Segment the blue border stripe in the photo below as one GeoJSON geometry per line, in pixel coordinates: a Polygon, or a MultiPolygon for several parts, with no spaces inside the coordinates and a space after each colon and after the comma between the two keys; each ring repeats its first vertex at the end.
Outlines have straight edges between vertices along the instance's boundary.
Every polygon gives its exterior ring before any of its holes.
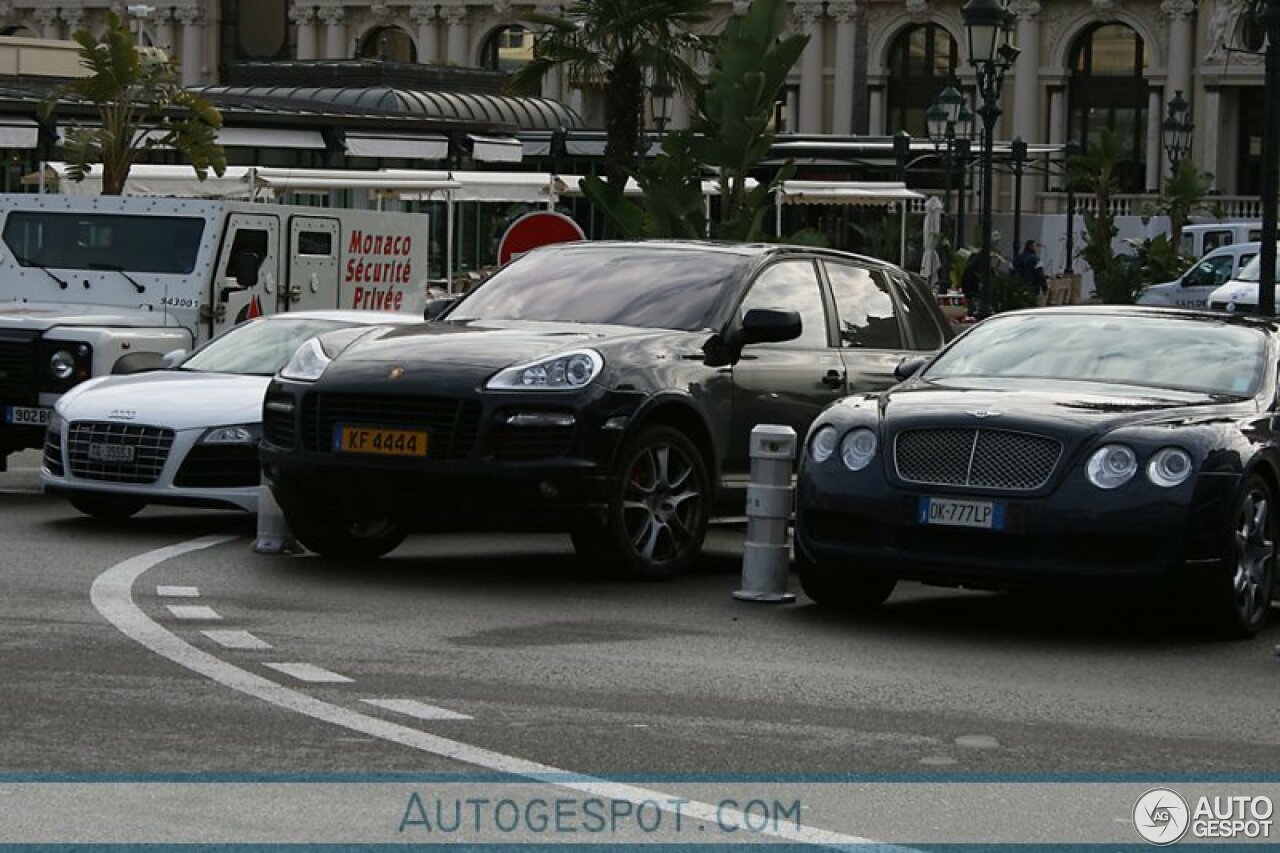
{"type": "Polygon", "coordinates": [[[1115,784],[1140,783],[1193,784],[1230,783],[1280,784],[1280,773],[1134,773],[1112,774],[1067,773],[1038,774],[1034,773],[915,773],[907,774],[843,773],[818,774],[710,773],[657,773],[595,774],[564,771],[541,774],[535,779],[524,775],[493,772],[429,773],[288,773],[261,772],[186,773],[0,773],[0,784],[47,783],[104,783],[245,784],[263,783],[396,784],[412,783],[437,784],[504,783],[572,783],[613,782],[637,784],[774,783],[853,784],[881,783],[886,784],[1035,784],[1039,783],[1082,784],[1115,784]]]}

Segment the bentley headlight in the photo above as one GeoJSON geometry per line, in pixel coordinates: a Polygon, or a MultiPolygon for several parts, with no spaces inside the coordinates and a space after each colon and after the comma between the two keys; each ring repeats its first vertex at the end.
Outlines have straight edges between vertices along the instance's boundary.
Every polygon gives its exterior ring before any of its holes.
{"type": "Polygon", "coordinates": [[[1133,478],[1137,470],[1137,459],[1133,450],[1126,446],[1117,444],[1103,446],[1093,453],[1087,464],[1087,478],[1095,486],[1102,489],[1114,489],[1123,485],[1133,478]]]}
{"type": "Polygon", "coordinates": [[[1181,448],[1169,447],[1161,450],[1154,454],[1147,466],[1147,476],[1155,485],[1168,488],[1179,485],[1187,480],[1192,472],[1193,466],[1191,456],[1181,448]]]}
{"type": "Polygon", "coordinates": [[[832,426],[826,425],[817,430],[810,441],[810,456],[815,463],[823,463],[832,456],[838,443],[838,433],[832,426]]]}
{"type": "Polygon", "coordinates": [[[200,440],[200,444],[235,445],[257,445],[261,436],[261,428],[257,423],[231,426],[218,427],[209,429],[200,440]]]}
{"type": "Polygon", "coordinates": [[[507,368],[499,372],[485,386],[491,390],[549,390],[553,391],[576,390],[585,387],[598,376],[604,365],[603,357],[594,350],[581,350],[507,368]]]}
{"type": "Polygon", "coordinates": [[[297,349],[291,359],[279,373],[282,378],[295,381],[314,382],[320,378],[332,360],[326,353],[317,339],[313,338],[308,340],[297,349]]]}
{"type": "Polygon", "coordinates": [[[873,431],[867,428],[858,428],[847,434],[841,443],[841,457],[846,467],[853,471],[858,471],[867,467],[875,456],[878,444],[877,436],[873,431]]]}
{"type": "Polygon", "coordinates": [[[75,356],[68,350],[57,350],[50,359],[50,372],[52,376],[59,380],[65,380],[71,378],[75,370],[75,356]]]}

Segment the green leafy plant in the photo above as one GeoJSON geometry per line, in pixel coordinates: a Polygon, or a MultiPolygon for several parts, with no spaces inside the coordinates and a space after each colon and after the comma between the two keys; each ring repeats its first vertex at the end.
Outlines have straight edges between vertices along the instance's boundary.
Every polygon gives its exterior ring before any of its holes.
{"type": "Polygon", "coordinates": [[[1105,127],[1086,152],[1067,161],[1067,179],[1078,189],[1093,193],[1097,202],[1097,211],[1084,214],[1086,241],[1081,254],[1094,273],[1095,289],[1104,303],[1133,303],[1141,287],[1137,266],[1128,264],[1113,250],[1112,243],[1118,232],[1115,224],[1112,203],[1114,196],[1122,190],[1124,168],[1129,159],[1124,138],[1115,131],[1105,127]]]}
{"type": "Polygon", "coordinates": [[[554,68],[564,68],[573,87],[602,86],[604,91],[606,142],[603,167],[609,184],[622,194],[629,175],[639,167],[642,156],[642,122],[646,92],[646,74],[671,85],[676,91],[692,94],[700,87],[697,75],[684,56],[704,50],[705,39],[691,30],[710,18],[710,0],[578,0],[567,8],[564,16],[530,13],[524,19],[545,29],[535,40],[532,60],[513,73],[507,89],[518,94],[535,94],[546,74],[554,68]]]}
{"type": "Polygon", "coordinates": [[[1213,174],[1199,171],[1190,160],[1184,160],[1179,163],[1178,169],[1164,180],[1158,204],[1161,211],[1169,217],[1171,227],[1169,241],[1175,247],[1180,245],[1181,231],[1193,215],[1210,210],[1209,195],[1213,188],[1213,174]]]}
{"type": "Polygon", "coordinates": [[[108,14],[108,27],[100,42],[84,29],[73,35],[80,46],[80,63],[89,73],[58,86],[40,108],[44,118],[52,115],[59,103],[71,99],[90,103],[97,108],[99,127],[68,127],[63,146],[72,180],[82,181],[93,164],[102,164],[103,195],[121,195],[132,166],[143,152],[160,147],[173,149],[192,166],[199,180],[204,180],[210,170],[221,176],[227,167],[223,150],[216,142],[216,132],[222,125],[221,113],[207,100],[182,88],[176,66],[160,51],[136,46],[126,23],[115,13],[108,14]]]}

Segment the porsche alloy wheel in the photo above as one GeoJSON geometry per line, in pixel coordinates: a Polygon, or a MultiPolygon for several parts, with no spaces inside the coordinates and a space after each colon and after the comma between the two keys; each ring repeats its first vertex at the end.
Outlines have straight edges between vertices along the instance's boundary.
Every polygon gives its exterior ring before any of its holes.
{"type": "Polygon", "coordinates": [[[1228,564],[1221,578],[1215,599],[1216,611],[1216,626],[1228,635],[1241,638],[1254,636],[1264,625],[1269,613],[1275,574],[1276,552],[1276,524],[1272,491],[1266,482],[1258,475],[1250,475],[1236,504],[1228,564]]]}
{"type": "Polygon", "coordinates": [[[680,431],[662,426],[646,429],[629,442],[622,451],[605,524],[585,522],[573,531],[574,546],[582,556],[594,562],[605,561],[627,576],[640,579],[662,579],[679,573],[699,555],[706,531],[709,482],[706,465],[694,444],[680,431]]]}
{"type": "Polygon", "coordinates": [[[296,498],[291,490],[272,483],[273,493],[279,503],[294,537],[308,550],[326,557],[351,558],[378,558],[395,549],[407,535],[404,526],[395,520],[384,518],[355,520],[313,505],[307,501],[296,498]]]}

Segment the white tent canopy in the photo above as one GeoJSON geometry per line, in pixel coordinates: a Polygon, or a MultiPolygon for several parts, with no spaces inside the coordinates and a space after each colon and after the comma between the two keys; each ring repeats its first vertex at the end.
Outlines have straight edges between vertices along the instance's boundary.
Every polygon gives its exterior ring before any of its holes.
{"type": "Polygon", "coordinates": [[[924,199],[924,195],[909,189],[902,182],[785,181],[775,189],[775,234],[782,237],[782,205],[787,204],[861,205],[897,206],[901,216],[901,232],[899,265],[905,265],[906,227],[908,206],[911,201],[924,199]]]}
{"type": "MultiPolygon", "coordinates": [[[[248,178],[251,167],[229,166],[221,178],[210,171],[204,181],[200,181],[191,165],[160,165],[138,164],[131,168],[125,187],[125,195],[200,198],[248,199],[253,197],[253,189],[248,178]]],[[[64,162],[46,162],[44,166],[44,175],[38,172],[24,177],[24,183],[31,185],[41,184],[43,179],[56,183],[59,192],[69,195],[100,195],[102,190],[102,165],[92,165],[84,180],[77,183],[69,177],[70,165],[64,162]]]]}

